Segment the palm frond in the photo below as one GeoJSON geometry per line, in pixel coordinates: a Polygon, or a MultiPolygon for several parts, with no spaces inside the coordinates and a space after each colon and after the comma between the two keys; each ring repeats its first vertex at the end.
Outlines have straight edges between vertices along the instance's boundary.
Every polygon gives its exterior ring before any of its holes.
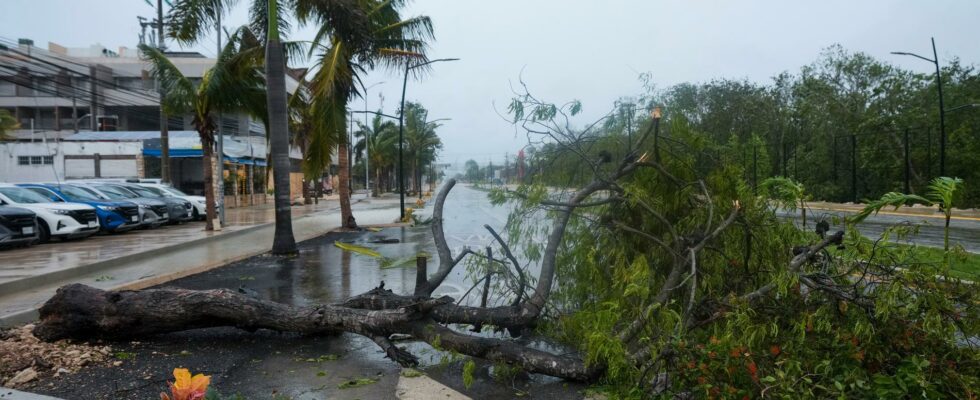
{"type": "Polygon", "coordinates": [[[164,96],[162,105],[168,114],[175,115],[184,114],[192,109],[195,98],[195,90],[193,82],[186,78],[174,64],[161,52],[157,48],[145,45],[139,45],[141,58],[150,63],[151,72],[159,84],[164,96]]]}
{"type": "MultiPolygon", "coordinates": [[[[252,0],[249,10],[249,25],[251,29],[258,37],[267,38],[268,34],[269,21],[268,4],[267,0],[252,0]]],[[[289,11],[295,9],[295,0],[278,0],[280,4],[277,10],[279,35],[281,40],[285,40],[291,30],[290,18],[289,11]]]]}
{"type": "Polygon", "coordinates": [[[880,198],[876,200],[868,202],[864,209],[849,220],[854,223],[860,223],[872,214],[876,215],[883,208],[891,206],[897,209],[903,206],[910,206],[916,204],[931,205],[934,203],[928,199],[918,195],[895,192],[890,192],[885,194],[880,198]]]}
{"type": "Polygon", "coordinates": [[[959,186],[963,184],[963,180],[959,178],[939,177],[932,180],[928,186],[928,191],[927,196],[934,202],[940,204],[940,207],[944,210],[950,209],[954,201],[954,197],[959,186]]]}
{"type": "Polygon", "coordinates": [[[196,43],[200,39],[208,34],[216,28],[219,13],[226,13],[236,4],[238,0],[175,0],[165,18],[168,36],[185,45],[196,43]]]}

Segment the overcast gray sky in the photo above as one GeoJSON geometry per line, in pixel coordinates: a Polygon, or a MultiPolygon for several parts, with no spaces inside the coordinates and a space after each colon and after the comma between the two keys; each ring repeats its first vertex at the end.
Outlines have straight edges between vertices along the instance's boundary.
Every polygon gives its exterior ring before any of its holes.
{"type": "MultiPolygon", "coordinates": [[[[816,59],[820,50],[835,43],[920,72],[931,72],[931,65],[921,60],[887,54],[897,49],[931,56],[929,36],[935,36],[941,60],[959,57],[967,64],[980,63],[980,22],[980,0],[824,0],[820,1],[706,0],[509,0],[487,1],[455,0],[417,0],[409,5],[408,15],[424,14],[432,17],[437,39],[432,46],[432,58],[459,57],[461,61],[433,65],[433,73],[421,82],[409,82],[407,99],[419,101],[430,109],[430,118],[451,118],[439,132],[445,144],[443,160],[451,162],[469,159],[502,161],[505,153],[514,154],[524,143],[512,126],[498,116],[492,105],[503,111],[511,96],[510,84],[521,73],[536,95],[555,102],[578,98],[585,104],[581,123],[606,113],[616,98],[639,93],[638,73],[650,72],[659,88],[687,81],[699,82],[722,77],[765,81],[782,71],[794,71],[816,59]]],[[[49,40],[73,48],[99,43],[108,47],[135,46],[139,30],[136,15],[151,16],[155,11],[142,0],[0,0],[0,36],[10,39],[26,37],[45,47],[49,40]]],[[[366,85],[382,82],[368,94],[368,108],[379,107],[378,93],[383,93],[385,111],[395,113],[402,79],[396,74],[379,71],[368,75],[366,85]]],[[[248,0],[242,1],[226,20],[228,27],[246,22],[248,0]]],[[[293,32],[291,39],[311,39],[313,30],[309,28],[293,32]]],[[[215,55],[213,41],[196,47],[206,54],[215,55]]],[[[363,100],[357,99],[352,106],[363,109],[363,100]]]]}

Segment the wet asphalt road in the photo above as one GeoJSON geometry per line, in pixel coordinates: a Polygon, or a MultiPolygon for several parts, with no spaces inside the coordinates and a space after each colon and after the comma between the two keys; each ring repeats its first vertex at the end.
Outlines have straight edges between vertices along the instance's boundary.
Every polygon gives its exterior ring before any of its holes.
{"type": "MultiPolygon", "coordinates": [[[[68,399],[137,399],[158,398],[159,392],[165,389],[173,368],[182,367],[212,375],[212,386],[224,393],[240,393],[250,399],[282,398],[299,399],[393,399],[401,368],[386,358],[370,339],[348,333],[330,337],[305,336],[262,331],[252,333],[230,328],[219,328],[160,335],[137,342],[112,344],[124,359],[121,366],[88,368],[77,374],[49,380],[31,390],[68,399]],[[359,378],[377,379],[376,383],[349,389],[338,388],[343,382],[359,378]]],[[[371,289],[384,280],[385,287],[401,293],[410,293],[415,279],[414,256],[422,251],[436,256],[428,226],[415,228],[387,228],[380,232],[334,233],[300,244],[300,256],[290,259],[268,256],[258,256],[204,273],[171,282],[162,286],[193,289],[246,288],[262,298],[298,306],[339,301],[371,289]],[[383,254],[388,262],[340,250],[333,245],[336,240],[369,246],[383,254]],[[374,244],[380,238],[398,238],[397,244],[374,244]],[[391,267],[391,261],[408,261],[391,267]]],[[[490,365],[478,364],[475,385],[465,389],[462,380],[462,363],[423,343],[404,343],[420,360],[422,370],[432,378],[475,399],[509,399],[520,395],[525,398],[548,399],[580,398],[581,386],[542,376],[521,376],[499,383],[489,376],[490,365]]],[[[482,225],[489,224],[500,232],[507,218],[507,209],[491,206],[486,200],[486,193],[458,185],[447,200],[445,219],[446,238],[455,251],[464,246],[481,248],[493,241],[482,225]]],[[[458,297],[470,286],[464,270],[458,267],[437,293],[458,297]]],[[[438,262],[430,259],[430,272],[438,262]]]]}
{"type": "MultiPolygon", "coordinates": [[[[923,246],[942,248],[944,240],[944,219],[931,217],[899,215],[880,214],[870,216],[857,227],[864,236],[874,239],[878,238],[888,227],[905,223],[917,224],[921,226],[918,235],[910,238],[908,242],[923,246]]],[[[963,246],[965,250],[974,253],[980,253],[980,221],[965,219],[953,219],[950,225],[950,241],[953,245],[957,243],[963,246]]],[[[832,223],[834,217],[841,221],[846,217],[854,214],[852,213],[838,211],[816,210],[809,210],[807,214],[808,227],[812,230],[815,222],[824,219],[832,223]]],[[[780,215],[787,218],[793,218],[800,225],[800,215],[798,211],[792,213],[781,211],[780,215]]],[[[832,227],[832,231],[844,229],[842,223],[832,227]]]]}

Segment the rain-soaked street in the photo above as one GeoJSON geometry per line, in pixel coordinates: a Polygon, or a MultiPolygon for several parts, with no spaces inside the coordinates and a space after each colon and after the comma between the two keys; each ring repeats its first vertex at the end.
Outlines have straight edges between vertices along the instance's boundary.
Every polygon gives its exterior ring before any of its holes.
{"type": "MultiPolygon", "coordinates": [[[[396,387],[402,369],[384,356],[375,343],[364,337],[347,333],[334,337],[303,336],[262,331],[250,333],[228,327],[160,335],[138,342],[113,344],[114,350],[124,358],[120,366],[87,368],[76,374],[47,381],[32,390],[65,398],[145,399],[154,397],[165,388],[173,368],[182,367],[212,375],[213,387],[224,393],[241,393],[247,398],[270,398],[278,394],[291,399],[396,399],[396,387]],[[375,379],[375,383],[348,389],[338,388],[344,382],[361,378],[375,379]]],[[[429,226],[388,228],[378,232],[334,233],[301,243],[299,256],[287,259],[268,256],[259,256],[163,285],[190,289],[241,288],[260,297],[293,305],[336,302],[371,289],[384,280],[385,287],[401,293],[410,293],[415,281],[414,256],[422,252],[435,256],[429,226]],[[381,259],[341,250],[333,244],[338,240],[370,247],[385,256],[381,259]],[[374,244],[381,238],[398,239],[398,243],[374,244]]],[[[541,376],[520,376],[500,382],[489,376],[489,365],[480,362],[473,387],[463,387],[460,359],[418,343],[402,343],[419,357],[426,375],[470,397],[485,399],[508,399],[519,395],[534,398],[580,398],[581,386],[541,376]]],[[[445,232],[454,253],[463,246],[481,248],[492,241],[483,224],[502,230],[509,210],[490,205],[484,193],[459,184],[448,197],[445,209],[445,232]]],[[[445,294],[458,298],[470,285],[461,266],[449,278],[437,294],[445,294]]],[[[430,272],[437,261],[430,260],[430,272]]]]}

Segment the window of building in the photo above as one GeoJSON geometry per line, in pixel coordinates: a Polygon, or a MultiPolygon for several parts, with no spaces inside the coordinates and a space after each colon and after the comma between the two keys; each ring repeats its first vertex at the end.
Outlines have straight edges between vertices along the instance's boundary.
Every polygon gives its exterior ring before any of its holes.
{"type": "Polygon", "coordinates": [[[3,79],[9,78],[11,77],[4,77],[0,79],[0,96],[16,96],[16,85],[12,82],[7,81],[3,79]]]}
{"type": "Polygon", "coordinates": [[[18,165],[26,166],[33,165],[53,165],[54,161],[54,156],[44,156],[38,155],[36,156],[18,156],[18,165]]]}
{"type": "Polygon", "coordinates": [[[56,95],[57,91],[53,81],[49,78],[45,77],[36,77],[33,79],[35,96],[43,97],[47,97],[56,95]]]}

